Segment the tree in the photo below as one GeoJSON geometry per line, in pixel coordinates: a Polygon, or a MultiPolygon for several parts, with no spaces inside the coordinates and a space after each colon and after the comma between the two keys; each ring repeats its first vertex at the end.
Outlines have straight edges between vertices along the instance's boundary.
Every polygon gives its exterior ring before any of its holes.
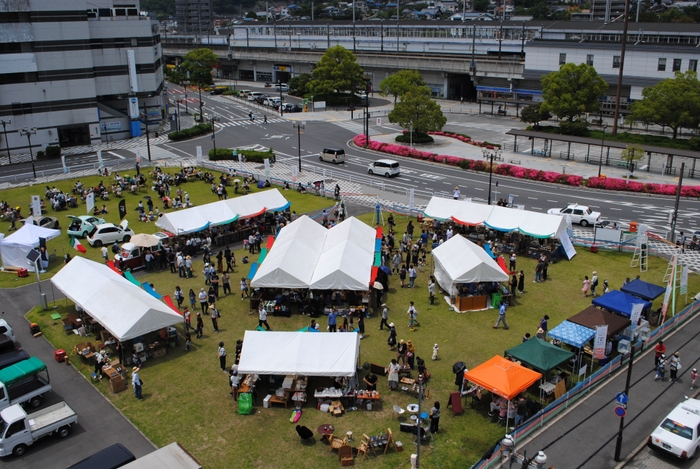
{"type": "Polygon", "coordinates": [[[307,73],[303,73],[303,74],[293,77],[289,80],[289,93],[298,96],[304,96],[308,91],[308,85],[312,79],[312,75],[307,73]]]}
{"type": "Polygon", "coordinates": [[[193,84],[202,85],[207,85],[213,83],[212,73],[212,69],[219,61],[218,57],[213,53],[211,49],[203,48],[199,48],[191,51],[184,56],[183,61],[181,65],[181,69],[189,73],[189,79],[193,84]]]}
{"type": "Polygon", "coordinates": [[[359,87],[364,88],[364,77],[362,68],[357,62],[355,55],[350,51],[341,46],[337,45],[328,49],[324,55],[320,59],[312,73],[313,81],[309,84],[310,90],[316,94],[337,94],[348,91],[352,93],[359,87]]]}
{"type": "Polygon", "coordinates": [[[544,101],[541,106],[541,111],[549,111],[561,119],[566,119],[571,123],[585,113],[597,112],[600,105],[599,101],[604,95],[608,88],[608,84],[599,76],[594,67],[584,64],[565,63],[558,71],[552,72],[542,77],[541,81],[544,101]]]}
{"type": "Polygon", "coordinates": [[[677,137],[678,130],[682,127],[696,129],[700,123],[700,83],[696,72],[688,71],[684,73],[676,72],[675,78],[668,78],[651,87],[646,88],[642,91],[643,99],[632,103],[631,112],[627,119],[628,122],[641,122],[645,124],[655,124],[670,127],[673,131],[673,140],[677,137]]]}
{"type": "Polygon", "coordinates": [[[488,8],[489,2],[489,0],[474,0],[473,7],[474,11],[481,12],[486,12],[488,8]]]}
{"type": "Polygon", "coordinates": [[[539,126],[539,122],[547,120],[551,118],[552,116],[550,112],[542,109],[541,103],[533,104],[526,107],[521,111],[520,115],[521,121],[528,123],[533,124],[536,130],[539,126]]]}
{"type": "Polygon", "coordinates": [[[256,20],[258,19],[257,13],[254,11],[249,11],[246,15],[245,17],[249,19],[256,20]]]}
{"type": "Polygon", "coordinates": [[[396,104],[398,98],[410,90],[419,87],[427,86],[426,85],[425,81],[417,70],[400,70],[400,71],[384,79],[379,85],[379,93],[383,96],[394,95],[394,104],[396,104]]]}
{"type": "Polygon", "coordinates": [[[438,131],[442,129],[447,121],[441,110],[440,106],[430,97],[431,92],[427,86],[415,88],[401,95],[400,101],[388,115],[390,123],[397,123],[402,127],[406,129],[413,128],[413,132],[426,134],[430,131],[438,131]]]}
{"type": "Polygon", "coordinates": [[[643,158],[645,154],[643,148],[639,145],[628,145],[621,153],[621,159],[627,162],[630,173],[634,171],[634,162],[643,158]]]}

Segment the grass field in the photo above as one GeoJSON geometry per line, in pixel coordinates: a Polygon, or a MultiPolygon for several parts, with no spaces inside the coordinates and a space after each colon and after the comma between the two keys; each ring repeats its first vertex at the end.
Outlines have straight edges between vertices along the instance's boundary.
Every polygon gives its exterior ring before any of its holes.
{"type": "MultiPolygon", "coordinates": [[[[301,467],[330,468],[339,466],[337,455],[317,440],[313,445],[302,445],[290,420],[291,409],[256,407],[252,415],[242,416],[237,413],[237,405],[227,393],[227,376],[219,369],[216,344],[223,339],[231,355],[236,341],[257,325],[257,315],[248,315],[248,302],[240,300],[235,280],[249,272],[247,266],[239,266],[232,276],[233,294],[219,300],[221,334],[213,334],[208,320],[203,339],[194,339],[194,350],[186,354],[182,346],[171,350],[166,357],[146,362],[141,375],[145,381],[143,401],[136,400],[130,390],[116,395],[111,394],[105,381],[96,386],[159,447],[176,440],[194,454],[206,468],[259,467],[297,468],[301,467]]],[[[392,276],[386,301],[390,308],[389,319],[397,324],[398,339],[413,340],[417,355],[424,358],[432,377],[427,387],[430,395],[428,403],[439,400],[443,409],[439,432],[432,443],[422,448],[422,468],[464,468],[475,462],[504,432],[503,428],[486,420],[486,409],[473,410],[466,406],[464,415],[453,417],[446,407],[449,392],[455,390],[452,364],[463,360],[470,368],[520,343],[523,333],[530,332],[534,337],[540,317],[550,315],[550,328],[588,306],[591,298],[584,298],[580,290],[583,277],[596,270],[601,280],[608,279],[613,290],[619,288],[625,277],[633,277],[640,272],[629,268],[630,255],[610,252],[591,253],[579,248],[576,258],[550,265],[548,282],[533,284],[535,260],[518,258],[518,268],[526,272],[526,291],[508,311],[509,331],[491,328],[499,313],[494,310],[457,314],[450,311],[442,298],[430,307],[427,290],[429,268],[420,272],[415,289],[400,289],[397,276],[392,276]],[[421,325],[415,332],[409,332],[406,311],[409,301],[415,301],[421,325]],[[437,342],[440,347],[440,361],[430,361],[432,347],[437,342]]],[[[399,423],[391,408],[395,403],[403,407],[417,400],[404,392],[389,392],[386,378],[380,377],[378,389],[383,396],[377,410],[358,410],[336,418],[317,411],[310,397],[300,422],[314,430],[322,423],[332,423],[342,436],[349,430],[355,434],[355,446],[363,433],[371,435],[391,428],[407,450],[367,459],[363,464],[379,468],[406,467],[414,446],[408,433],[398,433],[399,423]]],[[[386,344],[387,332],[378,330],[379,319],[376,311],[366,323],[366,334],[361,343],[361,361],[387,365],[394,355],[386,344]]],[[[202,262],[195,262],[195,278],[186,280],[168,272],[153,273],[139,278],[154,284],[160,293],[171,294],[177,284],[185,291],[203,286],[202,262]]],[[[39,323],[46,336],[56,347],[72,351],[74,343],[86,340],[73,335],[65,335],[59,322],[50,320],[49,313],[34,309],[27,318],[39,323]]],[[[269,317],[272,330],[296,330],[308,324],[308,317],[295,315],[290,318],[269,317]]],[[[648,272],[642,274],[642,280],[660,284],[667,266],[664,259],[650,258],[648,272]]],[[[318,207],[319,198],[297,199],[295,194],[285,193],[293,203],[292,207],[298,214],[318,207]]],[[[191,195],[195,203],[212,200],[206,185],[205,190],[191,195]]],[[[689,293],[700,291],[700,278],[693,273],[689,279],[689,293]]],[[[71,361],[85,376],[92,371],[73,354],[71,361]]],[[[58,301],[57,308],[64,315],[74,309],[68,301],[58,301]]],[[[358,217],[371,225],[372,214],[358,217]]],[[[398,219],[398,233],[408,220],[398,219]]],[[[240,260],[244,252],[238,250],[235,257],[240,260]]],[[[96,257],[88,246],[91,259],[96,257]]],[[[678,301],[678,311],[685,301],[678,301]]],[[[154,231],[151,225],[144,231],[154,231]]]]}

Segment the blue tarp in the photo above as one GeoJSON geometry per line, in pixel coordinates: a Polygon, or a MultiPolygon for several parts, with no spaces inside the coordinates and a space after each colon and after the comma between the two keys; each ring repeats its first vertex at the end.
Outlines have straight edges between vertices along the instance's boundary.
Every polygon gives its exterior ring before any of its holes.
{"type": "Polygon", "coordinates": [[[644,305],[644,310],[651,308],[652,304],[635,296],[616,290],[611,291],[592,301],[592,305],[603,308],[609,311],[620,314],[626,317],[631,317],[631,314],[633,306],[640,303],[644,305]]]}
{"type": "Polygon", "coordinates": [[[564,321],[548,332],[548,336],[575,347],[580,348],[595,336],[595,331],[586,327],[568,321],[564,321]]]}
{"type": "Polygon", "coordinates": [[[622,287],[621,291],[649,301],[652,301],[665,293],[666,288],[637,279],[635,279],[628,284],[622,287]]]}

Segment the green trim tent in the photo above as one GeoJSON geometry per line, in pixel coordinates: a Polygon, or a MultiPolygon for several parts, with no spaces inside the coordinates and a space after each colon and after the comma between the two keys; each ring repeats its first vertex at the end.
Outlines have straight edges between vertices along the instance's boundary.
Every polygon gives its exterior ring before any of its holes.
{"type": "Polygon", "coordinates": [[[505,356],[513,358],[544,374],[553,369],[568,361],[574,357],[574,353],[553,345],[538,338],[533,338],[511,349],[505,351],[505,356]]]}

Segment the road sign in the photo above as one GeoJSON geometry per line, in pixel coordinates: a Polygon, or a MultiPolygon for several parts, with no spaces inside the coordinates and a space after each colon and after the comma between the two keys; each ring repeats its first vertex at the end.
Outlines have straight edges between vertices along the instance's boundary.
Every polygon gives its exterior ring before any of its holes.
{"type": "Polygon", "coordinates": [[[614,410],[615,414],[619,417],[625,417],[626,413],[626,408],[622,406],[616,406],[614,410]]]}
{"type": "Polygon", "coordinates": [[[623,392],[621,392],[616,394],[616,402],[620,405],[624,405],[628,403],[628,396],[623,392]]]}
{"type": "Polygon", "coordinates": [[[377,124],[378,126],[381,125],[381,118],[377,118],[377,124]]]}

